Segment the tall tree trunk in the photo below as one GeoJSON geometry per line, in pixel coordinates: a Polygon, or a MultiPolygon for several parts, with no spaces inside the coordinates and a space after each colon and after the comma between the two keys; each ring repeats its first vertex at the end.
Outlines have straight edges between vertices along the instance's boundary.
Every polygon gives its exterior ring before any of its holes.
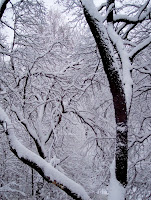
{"type": "MultiPolygon", "coordinates": [[[[116,167],[115,168],[116,177],[119,182],[125,187],[126,187],[127,183],[127,161],[128,157],[127,148],[128,150],[127,143],[127,135],[128,131],[127,124],[127,115],[126,102],[124,90],[123,85],[118,72],[117,68],[117,64],[115,60],[113,51],[113,47],[108,36],[106,29],[103,24],[104,23],[100,22],[92,16],[87,8],[83,4],[84,14],[86,19],[94,38],[98,47],[100,55],[102,59],[103,64],[105,73],[106,73],[109,83],[110,88],[113,98],[113,102],[114,106],[116,123],[117,127],[116,134],[116,144],[115,163],[116,167]]],[[[111,22],[111,15],[109,15],[109,19],[111,22]]]]}

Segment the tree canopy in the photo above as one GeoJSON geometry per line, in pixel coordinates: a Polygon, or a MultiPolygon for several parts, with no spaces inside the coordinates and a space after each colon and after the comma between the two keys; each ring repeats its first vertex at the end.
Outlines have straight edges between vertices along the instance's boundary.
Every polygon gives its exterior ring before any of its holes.
{"type": "Polygon", "coordinates": [[[97,7],[92,0],[70,1],[57,0],[58,6],[63,6],[64,12],[69,15],[70,20],[64,20],[59,11],[47,10],[42,1],[20,0],[15,3],[3,0],[0,4],[1,31],[0,38],[0,114],[1,134],[0,153],[2,157],[0,171],[1,169],[0,196],[3,200],[14,197],[40,199],[76,199],[85,200],[96,199],[120,200],[131,199],[136,200],[150,197],[150,169],[150,140],[151,120],[150,109],[151,87],[150,44],[151,40],[150,31],[151,24],[150,17],[151,8],[149,0],[141,2],[125,2],[110,0],[97,7]],[[13,163],[18,166],[18,172],[11,176],[15,168],[10,169],[9,163],[13,163]],[[6,30],[10,29],[13,37],[8,42],[6,30]],[[9,147],[11,152],[5,147],[6,142],[9,147]]]}

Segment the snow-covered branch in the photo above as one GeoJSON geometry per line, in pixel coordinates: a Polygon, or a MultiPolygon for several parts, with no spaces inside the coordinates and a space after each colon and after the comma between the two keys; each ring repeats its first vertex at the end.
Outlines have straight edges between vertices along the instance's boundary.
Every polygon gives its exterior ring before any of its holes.
{"type": "Polygon", "coordinates": [[[101,15],[98,11],[94,4],[93,0],[88,0],[90,1],[84,0],[80,0],[82,5],[83,5],[83,9],[84,8],[88,11],[90,15],[94,17],[94,19],[98,21],[98,22],[103,20],[101,15]]]}
{"type": "Polygon", "coordinates": [[[142,143],[150,137],[151,137],[151,133],[149,133],[147,134],[142,137],[138,137],[130,143],[129,148],[132,148],[133,147],[135,143],[142,143]]]}
{"type": "Polygon", "coordinates": [[[149,16],[148,16],[151,11],[151,10],[147,10],[149,11],[145,14],[143,14],[139,17],[130,17],[126,15],[114,15],[114,22],[126,22],[128,24],[137,24],[145,20],[145,19],[149,19],[149,16]]]}
{"type": "Polygon", "coordinates": [[[150,0],[147,0],[139,9],[138,7],[138,11],[136,15],[135,16],[131,16],[120,14],[115,14],[114,17],[114,22],[125,22],[127,24],[137,24],[145,20],[150,19],[151,7],[147,8],[148,4],[149,4],[150,0]]]}
{"type": "Polygon", "coordinates": [[[126,22],[128,24],[137,24],[145,20],[150,19],[150,16],[149,16],[151,12],[151,8],[150,6],[147,10],[146,8],[149,3],[149,0],[138,10],[138,12],[135,16],[121,15],[123,14],[118,15],[118,14],[113,17],[114,22],[126,22]]]}
{"type": "Polygon", "coordinates": [[[0,114],[1,112],[0,118],[0,122],[4,129],[6,133],[8,138],[11,151],[18,157],[21,161],[37,171],[48,183],[51,183],[55,185],[72,197],[73,199],[82,200],[90,200],[90,198],[82,186],[73,181],[53,167],[50,163],[46,162],[45,160],[28,149],[23,145],[21,144],[17,138],[14,133],[13,126],[10,119],[9,118],[6,113],[1,107],[0,109],[0,114]]]}
{"type": "Polygon", "coordinates": [[[23,114],[22,114],[19,112],[18,111],[14,106],[13,109],[13,113],[14,111],[18,119],[28,133],[34,141],[35,143],[40,156],[43,158],[47,157],[45,156],[45,152],[43,146],[40,141],[36,132],[29,124],[27,120],[24,118],[23,119],[23,114]]]}
{"type": "Polygon", "coordinates": [[[9,1],[10,0],[1,0],[0,3],[0,19],[1,19],[6,8],[6,6],[9,1]]]}
{"type": "Polygon", "coordinates": [[[142,42],[140,43],[134,48],[133,49],[130,53],[129,56],[132,61],[136,55],[141,51],[147,47],[151,42],[151,37],[150,37],[148,38],[142,42]]]}
{"type": "Polygon", "coordinates": [[[112,25],[110,23],[108,26],[108,32],[110,37],[113,44],[114,45],[115,45],[121,60],[122,68],[122,74],[124,89],[127,105],[127,110],[128,112],[131,104],[132,94],[132,90],[133,82],[131,76],[130,70],[132,69],[131,64],[128,53],[124,46],[123,42],[121,38],[114,30],[112,25]]]}
{"type": "Polygon", "coordinates": [[[106,6],[106,2],[104,3],[102,3],[98,8],[97,7],[98,11],[100,11],[106,6]]]}
{"type": "Polygon", "coordinates": [[[144,74],[148,75],[146,74],[151,75],[151,69],[148,69],[147,67],[144,69],[145,68],[141,69],[143,68],[139,69],[134,67],[134,69],[135,69],[141,73],[144,74]]]}
{"type": "MultiPolygon", "coordinates": [[[[82,4],[84,12],[84,14],[97,45],[99,50],[100,55],[102,59],[103,66],[109,82],[109,86],[113,97],[113,103],[115,111],[115,116],[117,127],[121,126],[120,127],[120,129],[117,129],[117,135],[116,142],[117,140],[116,149],[116,177],[119,182],[125,187],[127,184],[127,128],[127,105],[129,106],[128,102],[126,102],[127,100],[127,96],[125,99],[125,89],[127,94],[127,92],[129,85],[127,82],[126,77],[129,72],[129,63],[126,59],[126,62],[123,75],[124,75],[124,81],[122,81],[119,71],[118,65],[114,52],[114,47],[109,36],[109,34],[105,26],[102,21],[102,15],[100,19],[99,14],[92,0],[89,2],[85,0],[82,0],[82,4]],[[123,87],[123,83],[125,83],[125,88],[123,87]],[[128,65],[128,68],[126,68],[126,65],[128,65]]],[[[112,16],[113,12],[111,10],[110,16],[108,16],[107,20],[108,24],[112,24],[112,16]]],[[[122,57],[124,57],[125,52],[122,48],[122,57]]],[[[109,4],[114,2],[115,1],[109,1],[108,3],[108,7],[111,5],[109,4]]],[[[122,200],[124,199],[124,195],[121,199],[122,200]]],[[[115,44],[118,41],[114,41],[115,44]]],[[[131,97],[132,96],[128,94],[128,96],[130,96],[131,97]]]]}
{"type": "MultiPolygon", "coordinates": [[[[105,17],[104,16],[103,21],[105,21],[107,19],[108,20],[110,16],[111,13],[113,13],[113,8],[114,10],[115,4],[113,3],[108,6],[110,7],[107,7],[107,9],[105,17]]],[[[112,19],[111,20],[112,22],[112,19]]]]}

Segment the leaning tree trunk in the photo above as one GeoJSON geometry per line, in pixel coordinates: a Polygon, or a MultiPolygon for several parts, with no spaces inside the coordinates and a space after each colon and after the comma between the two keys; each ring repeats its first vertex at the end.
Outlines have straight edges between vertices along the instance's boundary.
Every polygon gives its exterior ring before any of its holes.
{"type": "MultiPolygon", "coordinates": [[[[108,36],[106,29],[103,24],[103,22],[101,22],[93,16],[93,12],[92,14],[89,9],[88,10],[84,4],[82,4],[84,11],[84,15],[92,33],[98,47],[100,55],[102,59],[104,70],[107,76],[110,88],[113,98],[113,102],[114,106],[116,123],[117,127],[116,134],[116,143],[115,164],[115,169],[116,179],[124,186],[122,187],[126,187],[127,183],[127,165],[128,155],[127,150],[128,152],[127,141],[127,135],[128,131],[127,124],[127,115],[126,102],[124,90],[122,82],[120,78],[119,73],[117,69],[117,64],[115,58],[114,59],[113,47],[108,36]]],[[[109,19],[111,22],[111,15],[109,15],[109,19]]]]}
{"type": "Polygon", "coordinates": [[[1,0],[0,5],[0,19],[1,19],[3,15],[6,8],[7,4],[10,0],[1,0]]]}

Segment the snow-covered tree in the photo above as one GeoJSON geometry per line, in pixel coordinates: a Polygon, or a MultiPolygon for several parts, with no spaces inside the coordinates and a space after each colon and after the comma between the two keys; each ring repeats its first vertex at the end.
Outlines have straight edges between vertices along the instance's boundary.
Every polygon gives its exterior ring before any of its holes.
{"type": "MultiPolygon", "coordinates": [[[[1,123],[8,138],[11,151],[24,163],[39,173],[47,182],[51,183],[67,193],[70,196],[76,199],[89,199],[88,195],[81,186],[66,176],[59,165],[66,157],[60,153],[64,157],[59,161],[55,156],[57,145],[61,146],[65,134],[71,130],[73,125],[78,126],[79,122],[73,117],[74,109],[77,103],[71,103],[80,93],[74,82],[74,75],[69,68],[70,57],[68,52],[72,53],[73,46],[69,28],[61,20],[58,14],[50,11],[48,15],[48,21],[46,21],[44,13],[44,8],[38,1],[18,1],[16,4],[14,3],[11,8],[13,13],[13,20],[14,24],[8,25],[7,19],[1,23],[8,27],[10,26],[14,33],[12,43],[6,47],[2,46],[1,51],[2,58],[1,63],[1,105],[4,109],[1,109],[1,123]],[[3,126],[6,118],[6,127],[3,126]],[[13,127],[8,129],[9,124],[13,127]],[[5,109],[8,115],[4,112],[5,109]],[[18,141],[21,140],[22,144],[18,141]]],[[[40,182],[36,192],[37,198],[41,193],[41,184],[40,182]]],[[[70,137],[67,135],[66,140],[70,137]]],[[[72,64],[70,64],[72,69],[72,64]]],[[[76,109],[76,114],[78,113],[76,109]]]]}
{"type": "MultiPolygon", "coordinates": [[[[135,114],[135,105],[132,104],[133,90],[133,83],[137,78],[138,72],[147,75],[144,79],[150,80],[149,57],[144,52],[144,48],[149,49],[151,40],[149,29],[150,25],[150,4],[149,0],[142,3],[124,3],[120,1],[109,0],[98,7],[94,5],[93,0],[89,0],[73,1],[71,0],[64,3],[78,19],[78,23],[85,17],[90,29],[82,32],[86,35],[92,33],[90,38],[85,42],[80,37],[81,43],[77,49],[73,50],[73,43],[70,38],[79,39],[78,34],[73,36],[68,28],[59,24],[57,13],[56,16],[56,22],[49,14],[50,28],[43,14],[44,10],[37,1],[20,1],[12,6],[14,13],[14,26],[10,28],[14,30],[13,43],[9,51],[2,43],[1,54],[5,55],[2,61],[3,66],[1,71],[3,75],[1,79],[1,91],[5,96],[1,101],[2,106],[0,120],[8,138],[10,147],[12,151],[21,161],[37,171],[47,182],[52,183],[64,191],[70,196],[75,199],[91,199],[82,187],[64,175],[64,171],[58,166],[60,161],[53,152],[53,145],[59,144],[63,141],[71,140],[80,141],[75,139],[75,132],[79,137],[82,132],[84,126],[87,139],[85,151],[89,152],[90,148],[93,155],[89,156],[90,163],[95,157],[98,162],[98,167],[95,168],[96,172],[105,179],[101,182],[108,184],[108,167],[112,159],[115,142],[116,144],[115,157],[110,169],[111,174],[109,192],[109,200],[124,200],[126,196],[126,188],[128,180],[133,185],[127,194],[131,199],[140,197],[140,192],[134,196],[132,192],[138,190],[139,186],[134,182],[132,178],[127,179],[128,157],[128,134],[129,132],[131,142],[129,147],[130,153],[135,159],[131,160],[129,173],[138,180],[140,176],[141,168],[146,169],[148,175],[150,170],[145,164],[150,161],[148,152],[150,133],[150,117],[146,117],[141,121],[140,132],[145,134],[137,136],[131,127],[135,127],[136,123],[131,126],[131,122],[136,118],[132,118],[135,114]],[[30,150],[24,146],[30,146],[27,137],[23,137],[21,133],[28,133],[29,137],[33,139],[35,146],[30,150]],[[100,104],[102,109],[105,109],[104,116],[109,115],[108,117],[112,122],[114,112],[115,122],[111,123],[106,120],[100,115],[100,104]],[[72,138],[59,134],[67,132],[67,129],[74,133],[72,138]],[[140,58],[136,55],[140,55],[144,60],[148,62],[147,66],[140,65],[140,58]],[[102,100],[101,93],[106,92],[107,100],[102,100]],[[116,142],[113,133],[116,123],[116,142]],[[108,89],[103,89],[106,87],[100,87],[103,81],[108,89]],[[6,59],[6,55],[10,57],[10,62],[6,59]],[[21,137],[23,144],[17,139],[21,137]],[[108,112],[108,108],[112,108],[111,112],[108,112]],[[146,153],[145,163],[142,162],[145,156],[146,153]],[[106,83],[105,76],[107,77],[108,83],[106,83]],[[74,127],[80,130],[76,132],[74,127]],[[103,65],[104,73],[102,70],[101,65],[103,65]],[[16,128],[12,125],[17,123],[16,128]],[[18,138],[14,135],[16,131],[18,138]],[[103,106],[107,103],[107,107],[103,106]],[[112,123],[113,127],[109,127],[112,123]],[[141,162],[141,166],[137,164],[141,162]],[[99,170],[104,172],[99,173],[99,170]],[[109,96],[109,89],[111,93],[109,96]]],[[[72,176],[71,168],[64,164],[64,166],[70,177],[84,184],[85,180],[79,181],[78,173],[72,176]]],[[[136,90],[145,92],[143,81],[141,87],[136,90]]],[[[141,195],[149,195],[148,186],[145,189],[145,193],[141,195]]],[[[65,151],[60,152],[60,156],[70,149],[66,147],[65,151]]],[[[2,16],[7,4],[4,0],[5,6],[2,10],[2,16]]],[[[146,85],[147,95],[150,87],[150,85],[146,85]]],[[[93,190],[92,199],[97,198],[93,190]]],[[[4,20],[1,24],[9,26],[4,20]]],[[[81,30],[87,25],[82,23],[81,30]]],[[[78,156],[72,159],[80,160],[78,156]]],[[[145,180],[146,175],[145,173],[142,180],[145,180]]],[[[80,168],[73,167],[75,171],[80,168]]],[[[94,189],[96,194],[99,189],[94,189]]],[[[85,188],[89,189],[92,187],[86,186],[85,188]]],[[[94,178],[90,178],[90,183],[93,179],[94,178]]],[[[92,173],[91,168],[88,171],[92,173]]]]}
{"type": "MultiPolygon", "coordinates": [[[[149,46],[150,42],[151,42],[150,31],[146,31],[150,26],[150,0],[139,3],[133,3],[109,0],[102,4],[97,7],[94,4],[93,0],[89,1],[81,0],[81,5],[83,9],[85,18],[89,26],[98,48],[109,84],[110,89],[113,99],[113,103],[115,112],[116,130],[116,144],[115,161],[115,165],[112,170],[111,177],[111,184],[109,199],[125,199],[125,189],[127,185],[127,176],[128,154],[128,123],[130,110],[132,101],[133,91],[133,86],[132,71],[135,72],[135,59],[139,53],[149,46]]],[[[80,10],[80,2],[78,1],[75,2],[71,1],[67,3],[65,2],[62,3],[70,10],[74,9],[76,17],[81,18],[82,14],[80,10]]],[[[148,66],[145,70],[148,71],[148,66]]]]}
{"type": "MultiPolygon", "coordinates": [[[[125,15],[123,15],[124,9],[127,13],[127,5],[122,4],[122,6],[116,6],[115,1],[107,1],[105,5],[101,5],[100,8],[96,8],[93,1],[88,1],[82,0],[81,2],[84,12],[85,17],[97,44],[102,60],[103,66],[108,79],[111,92],[113,97],[113,101],[115,113],[116,126],[116,141],[115,164],[115,168],[111,174],[111,178],[109,199],[118,199],[120,200],[125,199],[125,188],[127,184],[127,175],[128,153],[128,118],[130,110],[132,97],[133,80],[132,79],[131,72],[133,69],[133,62],[138,53],[148,46],[151,41],[151,37],[147,34],[142,36],[139,42],[139,37],[129,41],[129,36],[132,32],[136,31],[136,35],[139,30],[139,26],[141,23],[148,24],[150,20],[149,16],[150,10],[149,1],[146,1],[144,4],[136,6],[134,4],[134,9],[125,15]],[[105,16],[100,15],[101,9],[106,5],[106,12],[105,16]],[[116,180],[118,181],[116,184],[116,180]]],[[[143,28],[143,25],[140,27],[143,28]]]]}

